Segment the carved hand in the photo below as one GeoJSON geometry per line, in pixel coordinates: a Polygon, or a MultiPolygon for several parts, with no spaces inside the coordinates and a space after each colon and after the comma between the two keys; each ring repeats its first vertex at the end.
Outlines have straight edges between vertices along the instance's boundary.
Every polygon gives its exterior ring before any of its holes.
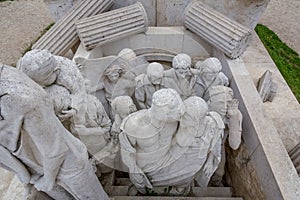
{"type": "Polygon", "coordinates": [[[62,112],[63,114],[62,115],[58,115],[58,117],[61,118],[59,119],[63,121],[71,117],[76,114],[76,110],[73,108],[70,110],[63,110],[62,112]]]}

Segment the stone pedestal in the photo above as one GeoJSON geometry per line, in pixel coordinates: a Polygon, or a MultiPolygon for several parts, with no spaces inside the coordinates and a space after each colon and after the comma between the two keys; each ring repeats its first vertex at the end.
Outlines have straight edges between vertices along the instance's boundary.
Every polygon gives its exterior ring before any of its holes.
{"type": "Polygon", "coordinates": [[[246,49],[248,45],[249,41],[251,37],[251,30],[247,28],[233,20],[230,19],[224,15],[200,2],[193,2],[185,9],[184,20],[184,25],[190,30],[195,33],[199,36],[208,41],[208,42],[231,58],[236,58],[242,54],[246,49]]]}
{"type": "Polygon", "coordinates": [[[59,21],[44,35],[33,45],[32,49],[45,49],[56,55],[63,55],[75,45],[79,40],[76,31],[75,22],[82,18],[91,16],[100,13],[107,11],[113,4],[115,2],[112,0],[84,0],[86,1],[81,1],[74,5],[70,11],[66,15],[66,16],[59,21]]]}
{"type": "Polygon", "coordinates": [[[78,34],[83,45],[87,49],[92,49],[97,46],[134,34],[144,32],[146,32],[148,27],[148,22],[146,12],[142,4],[141,3],[137,3],[132,5],[95,16],[80,20],[76,23],[77,29],[78,34]]]}

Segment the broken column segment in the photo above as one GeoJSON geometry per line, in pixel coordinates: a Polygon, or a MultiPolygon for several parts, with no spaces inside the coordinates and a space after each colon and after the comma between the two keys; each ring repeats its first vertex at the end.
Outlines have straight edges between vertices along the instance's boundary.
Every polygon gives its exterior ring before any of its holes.
{"type": "Polygon", "coordinates": [[[83,45],[88,50],[100,45],[137,33],[146,32],[148,28],[148,21],[146,12],[142,4],[138,2],[138,3],[125,7],[111,11],[91,17],[80,20],[76,23],[77,29],[78,34],[83,45]]]}
{"type": "Polygon", "coordinates": [[[49,51],[54,54],[59,55],[63,55],[75,45],[79,40],[78,36],[76,32],[75,22],[80,19],[98,14],[106,11],[110,9],[114,2],[113,0],[84,0],[86,1],[81,1],[74,5],[71,9],[66,15],[66,16],[59,21],[45,34],[33,45],[32,49],[44,49],[49,51]]]}
{"type": "Polygon", "coordinates": [[[246,49],[248,45],[249,41],[251,37],[251,30],[244,26],[213,9],[198,1],[190,3],[185,11],[184,18],[184,24],[186,28],[187,28],[199,36],[206,40],[212,45],[224,53],[231,58],[236,58],[242,54],[246,49]]]}
{"type": "Polygon", "coordinates": [[[277,88],[278,88],[277,84],[272,80],[272,72],[268,70],[267,70],[259,80],[257,89],[258,89],[259,94],[262,99],[263,102],[270,101],[268,102],[272,102],[277,92],[277,88]]]}

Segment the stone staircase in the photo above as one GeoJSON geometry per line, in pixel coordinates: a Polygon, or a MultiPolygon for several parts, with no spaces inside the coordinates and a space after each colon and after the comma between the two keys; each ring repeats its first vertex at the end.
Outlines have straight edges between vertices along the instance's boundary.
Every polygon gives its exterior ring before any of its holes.
{"type": "Polygon", "coordinates": [[[103,186],[105,190],[108,194],[112,200],[244,200],[240,197],[233,197],[233,191],[231,187],[211,187],[203,188],[195,186],[192,186],[188,197],[166,196],[166,193],[171,189],[167,187],[155,187],[152,191],[148,191],[148,195],[144,196],[137,192],[133,185],[130,181],[128,177],[120,175],[114,172],[110,174],[105,176],[105,179],[101,180],[103,186]]]}

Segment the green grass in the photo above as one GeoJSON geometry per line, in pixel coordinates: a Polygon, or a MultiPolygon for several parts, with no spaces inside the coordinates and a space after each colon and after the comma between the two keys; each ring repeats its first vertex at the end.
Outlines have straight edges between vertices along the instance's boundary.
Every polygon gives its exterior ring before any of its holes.
{"type": "Polygon", "coordinates": [[[280,39],[274,32],[264,25],[258,24],[255,29],[255,30],[266,48],[279,70],[283,76],[299,102],[300,102],[300,59],[298,53],[292,49],[283,42],[280,39]]]}
{"type": "Polygon", "coordinates": [[[15,1],[13,0],[0,0],[0,2],[11,1],[15,1]]]}

